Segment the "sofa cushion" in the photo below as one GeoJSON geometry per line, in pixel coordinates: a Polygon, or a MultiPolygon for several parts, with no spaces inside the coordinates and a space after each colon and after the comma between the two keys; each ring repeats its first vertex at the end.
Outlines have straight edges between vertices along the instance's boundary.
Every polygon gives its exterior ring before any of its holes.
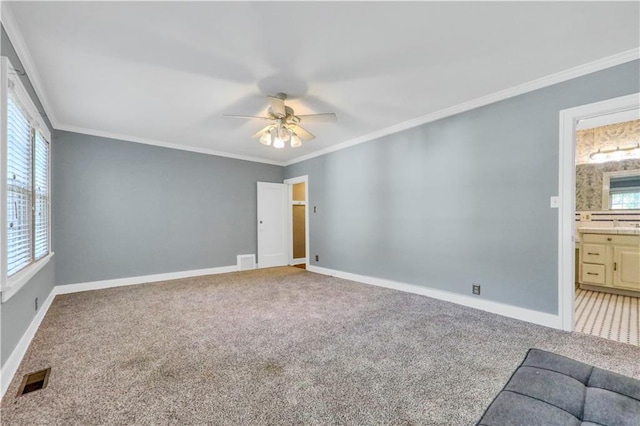
{"type": "Polygon", "coordinates": [[[537,425],[562,426],[580,426],[581,422],[576,417],[565,411],[557,407],[531,397],[507,391],[504,391],[499,394],[491,405],[491,409],[487,411],[478,425],[485,426],[502,425],[525,426],[537,425]]]}
{"type": "Polygon", "coordinates": [[[536,399],[558,408],[571,414],[577,418],[581,417],[583,406],[585,390],[586,386],[579,381],[572,377],[558,372],[523,365],[518,369],[504,389],[513,392],[536,399]]]}
{"type": "MultiPolygon", "coordinates": [[[[599,388],[609,390],[635,399],[640,401],[640,388],[638,385],[638,380],[605,370],[594,368],[588,383],[589,387],[599,388]]],[[[638,359],[638,365],[640,365],[640,359],[638,359]]]]}
{"type": "Polygon", "coordinates": [[[582,363],[566,357],[537,349],[530,349],[521,365],[515,371],[503,389],[488,407],[478,424],[485,426],[512,425],[578,425],[640,426],[640,381],[582,363]]]}
{"type": "Polygon", "coordinates": [[[538,349],[530,349],[527,354],[522,364],[528,366],[542,368],[554,371],[571,376],[582,383],[586,385],[592,372],[593,367],[587,364],[573,360],[569,358],[538,349]]]}
{"type": "Polygon", "coordinates": [[[587,388],[586,396],[585,400],[583,420],[603,425],[616,426],[640,426],[640,401],[625,395],[603,389],[595,388],[587,388]]]}

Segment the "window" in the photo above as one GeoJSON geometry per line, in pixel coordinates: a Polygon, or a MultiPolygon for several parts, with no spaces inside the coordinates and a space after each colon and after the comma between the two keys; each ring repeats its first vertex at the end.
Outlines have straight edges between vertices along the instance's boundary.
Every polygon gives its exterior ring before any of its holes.
{"type": "Polygon", "coordinates": [[[640,209],[640,176],[622,176],[620,177],[614,177],[610,178],[610,190],[609,188],[611,209],[640,209]]]}
{"type": "Polygon", "coordinates": [[[614,209],[618,210],[623,209],[640,209],[640,169],[623,170],[608,172],[604,172],[602,176],[602,202],[603,210],[614,209]]]}
{"type": "Polygon", "coordinates": [[[42,133],[39,131],[35,131],[34,144],[34,183],[33,187],[34,203],[34,255],[36,261],[49,253],[49,144],[42,133]]]}
{"type": "Polygon", "coordinates": [[[2,301],[6,300],[45,264],[50,256],[50,201],[49,166],[50,160],[49,131],[19,79],[7,71],[13,68],[6,58],[2,58],[2,81],[4,86],[1,110],[3,114],[2,148],[3,160],[0,166],[2,173],[2,222],[3,234],[1,255],[2,253],[2,301]]]}

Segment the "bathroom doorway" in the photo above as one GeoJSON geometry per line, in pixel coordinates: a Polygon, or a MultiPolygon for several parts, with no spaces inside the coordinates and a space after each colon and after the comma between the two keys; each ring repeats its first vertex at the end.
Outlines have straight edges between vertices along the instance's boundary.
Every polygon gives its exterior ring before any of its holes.
{"type": "Polygon", "coordinates": [[[574,308],[574,331],[597,336],[624,343],[640,346],[640,329],[638,325],[640,312],[640,110],[634,109],[583,119],[577,123],[575,136],[576,146],[576,290],[574,308]]]}
{"type": "Polygon", "coordinates": [[[560,249],[559,276],[559,308],[563,329],[590,334],[617,341],[640,346],[640,107],[638,94],[561,111],[561,116],[559,245],[560,249]]]}

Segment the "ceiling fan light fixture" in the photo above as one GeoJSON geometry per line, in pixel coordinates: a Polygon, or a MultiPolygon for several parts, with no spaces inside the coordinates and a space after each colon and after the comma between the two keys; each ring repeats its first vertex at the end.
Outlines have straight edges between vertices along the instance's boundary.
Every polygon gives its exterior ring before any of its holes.
{"type": "Polygon", "coordinates": [[[335,113],[327,113],[296,115],[294,109],[284,104],[287,97],[285,93],[277,93],[275,96],[266,96],[269,103],[266,116],[238,115],[223,114],[224,117],[267,121],[271,122],[252,136],[258,138],[261,144],[279,149],[284,148],[288,143],[293,149],[302,146],[302,140],[307,141],[315,139],[314,135],[298,124],[301,122],[315,122],[319,123],[326,122],[335,122],[337,118],[335,113]]]}
{"type": "Polygon", "coordinates": [[[278,130],[278,138],[285,142],[289,141],[291,137],[291,132],[287,129],[284,127],[280,127],[278,130]]]}
{"type": "Polygon", "coordinates": [[[290,145],[292,148],[296,148],[301,146],[302,144],[302,142],[299,136],[292,132],[290,143],[290,145]]]}
{"type": "Polygon", "coordinates": [[[271,132],[265,132],[260,138],[260,142],[265,145],[269,147],[272,143],[272,137],[271,132]]]}

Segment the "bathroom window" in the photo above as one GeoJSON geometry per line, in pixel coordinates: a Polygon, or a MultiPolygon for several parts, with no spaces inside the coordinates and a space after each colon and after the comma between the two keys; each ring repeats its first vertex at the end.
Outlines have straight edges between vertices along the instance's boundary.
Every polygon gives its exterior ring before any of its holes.
{"type": "Polygon", "coordinates": [[[629,192],[611,193],[611,209],[640,209],[640,190],[629,192]]]}
{"type": "Polygon", "coordinates": [[[609,188],[611,209],[640,209],[640,176],[621,176],[610,178],[610,190],[609,188]]]}
{"type": "Polygon", "coordinates": [[[607,172],[603,173],[603,210],[619,210],[640,209],[640,170],[621,170],[619,171],[607,172]]]}

